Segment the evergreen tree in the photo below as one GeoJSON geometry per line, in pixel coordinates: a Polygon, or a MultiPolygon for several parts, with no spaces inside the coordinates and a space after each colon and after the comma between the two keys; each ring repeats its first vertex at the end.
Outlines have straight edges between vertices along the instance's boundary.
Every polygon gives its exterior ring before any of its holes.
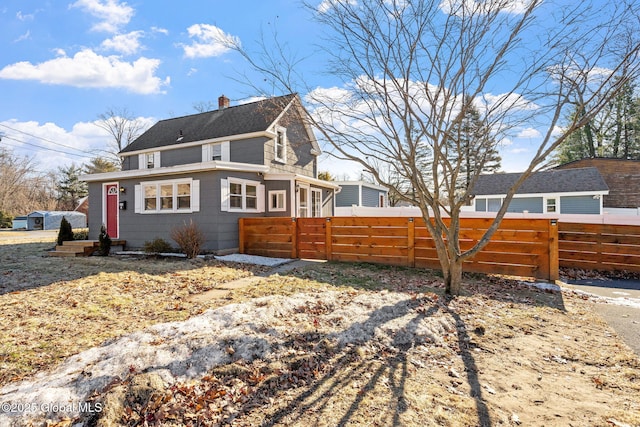
{"type": "MultiPolygon", "coordinates": [[[[636,85],[627,81],[616,96],[612,98],[605,108],[584,126],[572,133],[557,151],[554,161],[558,164],[562,164],[586,158],[611,158],[640,159],[640,98],[634,95],[636,85]]],[[[575,108],[568,120],[570,123],[583,112],[585,108],[581,101],[575,108]]]]}
{"type": "Polygon", "coordinates": [[[496,142],[487,123],[480,116],[479,111],[472,105],[472,100],[465,98],[463,110],[449,135],[447,140],[450,160],[458,167],[457,173],[452,174],[456,177],[456,188],[464,194],[478,175],[494,173],[501,168],[501,158],[498,151],[496,142]]]}
{"type": "Polygon", "coordinates": [[[59,168],[57,187],[58,193],[58,201],[59,209],[64,210],[74,210],[77,206],[79,199],[86,196],[88,193],[87,184],[79,179],[79,177],[82,172],[82,168],[75,165],[70,165],[72,166],[59,168]]]}
{"type": "Polygon", "coordinates": [[[74,241],[74,236],[71,224],[67,221],[66,217],[63,217],[60,225],[59,232],[57,238],[57,244],[62,245],[64,241],[74,241]]]}
{"type": "Polygon", "coordinates": [[[96,157],[91,159],[90,163],[83,165],[83,172],[87,174],[91,174],[111,172],[118,171],[120,167],[111,161],[107,159],[100,157],[96,157]]]}

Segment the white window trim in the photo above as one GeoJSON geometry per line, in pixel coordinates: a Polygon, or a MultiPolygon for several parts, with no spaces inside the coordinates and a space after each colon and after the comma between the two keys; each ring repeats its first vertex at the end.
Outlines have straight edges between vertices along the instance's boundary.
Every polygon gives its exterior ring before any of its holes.
{"type": "Polygon", "coordinates": [[[320,189],[315,188],[311,188],[310,199],[311,197],[311,207],[310,205],[311,213],[311,217],[322,217],[323,199],[322,190],[320,189]],[[318,204],[319,211],[315,211],[314,208],[314,195],[316,195],[319,194],[319,206],[318,204]]]}
{"type": "Polygon", "coordinates": [[[138,169],[155,169],[160,167],[161,155],[160,150],[155,152],[150,152],[140,153],[138,156],[138,169]],[[154,159],[153,168],[148,168],[147,157],[149,155],[153,155],[154,159]]]}
{"type": "Polygon", "coordinates": [[[230,160],[230,141],[225,141],[221,142],[202,145],[202,162],[220,161],[229,162],[230,160]],[[214,147],[220,147],[221,155],[221,159],[217,160],[213,160],[214,147]]]}
{"type": "MultiPolygon", "coordinates": [[[[271,212],[285,212],[286,210],[286,190],[272,190],[268,192],[269,210],[271,212]],[[274,196],[282,196],[282,206],[277,206],[275,207],[271,205],[273,195],[274,196]]],[[[276,201],[278,200],[277,198],[276,201]]]]}
{"type": "Polygon", "coordinates": [[[199,198],[199,180],[194,180],[191,178],[184,179],[140,182],[140,184],[135,186],[135,213],[144,214],[164,214],[189,213],[198,212],[200,207],[199,198]],[[190,208],[178,209],[178,195],[177,190],[179,184],[190,184],[190,208]],[[173,185],[172,196],[172,209],[160,209],[161,204],[160,185],[173,185]],[[156,209],[152,210],[144,210],[145,200],[144,188],[150,186],[156,186],[156,209]]]}
{"type": "Polygon", "coordinates": [[[310,186],[303,184],[298,184],[296,194],[296,203],[297,217],[307,217],[311,217],[311,195],[310,186]],[[306,190],[306,198],[305,202],[306,206],[304,208],[301,205],[301,190],[306,190]],[[302,216],[301,213],[302,209],[306,210],[306,215],[302,216]]]}
{"type": "Polygon", "coordinates": [[[544,200],[544,211],[545,213],[558,214],[560,211],[560,198],[558,197],[545,197],[544,200]],[[552,212],[548,210],[549,205],[548,202],[550,200],[554,200],[554,204],[555,210],[552,212]]]}
{"type": "Polygon", "coordinates": [[[232,212],[244,212],[251,213],[264,212],[265,202],[264,189],[264,185],[257,181],[247,180],[233,177],[229,177],[226,179],[221,179],[221,211],[232,212]],[[231,207],[230,199],[231,193],[230,188],[232,183],[241,185],[242,208],[237,208],[231,207]],[[246,204],[247,198],[246,185],[256,186],[257,208],[247,208],[246,204]]]}
{"type": "Polygon", "coordinates": [[[279,126],[275,128],[275,133],[276,135],[274,139],[274,160],[282,163],[286,163],[287,159],[288,142],[286,128],[279,126]],[[282,134],[282,141],[283,147],[282,151],[284,156],[278,156],[278,138],[279,134],[282,134]]]}

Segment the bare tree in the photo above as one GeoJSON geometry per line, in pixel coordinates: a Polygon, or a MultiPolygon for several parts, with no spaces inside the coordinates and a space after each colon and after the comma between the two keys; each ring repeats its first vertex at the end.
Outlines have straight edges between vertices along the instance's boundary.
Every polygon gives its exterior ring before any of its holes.
{"type": "Polygon", "coordinates": [[[0,192],[0,211],[5,212],[11,216],[23,215],[35,210],[48,210],[56,208],[56,192],[49,175],[41,175],[35,172],[32,159],[28,157],[20,157],[15,155],[9,150],[0,148],[0,192]]]}
{"type": "MultiPolygon", "coordinates": [[[[314,89],[302,97],[309,114],[308,119],[323,140],[341,157],[358,163],[392,191],[399,181],[410,188],[395,192],[401,199],[420,208],[436,247],[448,294],[460,294],[463,262],[474,256],[487,244],[499,225],[515,192],[531,173],[543,167],[548,156],[573,132],[588,123],[639,72],[638,3],[624,1],[606,4],[583,2],[557,4],[553,1],[531,0],[367,0],[351,1],[324,1],[322,10],[307,5],[326,31],[323,47],[331,57],[326,71],[342,83],[331,89],[314,89]],[[473,156],[474,165],[467,165],[467,156],[451,150],[461,145],[459,128],[466,115],[472,111],[477,112],[479,120],[492,134],[476,142],[488,150],[496,150],[499,143],[525,127],[537,127],[543,135],[531,162],[508,193],[492,224],[473,247],[462,251],[459,241],[461,207],[469,200],[477,178],[491,160],[489,156],[473,156]],[[569,123],[560,123],[578,103],[582,108],[581,115],[574,115],[569,123]],[[381,173],[388,164],[394,173],[381,173]],[[467,186],[459,189],[462,175],[467,186]]],[[[282,66],[286,56],[281,51],[249,53],[239,45],[235,47],[270,83],[290,92],[300,92],[313,85],[292,80],[291,67],[282,66]]]]}
{"type": "Polygon", "coordinates": [[[112,108],[99,115],[96,125],[109,133],[113,138],[109,148],[106,152],[111,162],[120,165],[122,161],[118,153],[139,136],[145,129],[145,123],[139,119],[134,117],[126,108],[112,108]]]}

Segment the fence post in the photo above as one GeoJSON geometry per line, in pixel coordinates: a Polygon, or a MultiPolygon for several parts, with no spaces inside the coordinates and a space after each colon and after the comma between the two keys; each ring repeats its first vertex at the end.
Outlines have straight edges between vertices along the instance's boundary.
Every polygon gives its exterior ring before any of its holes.
{"type": "Polygon", "coordinates": [[[245,237],[244,222],[244,218],[239,218],[239,253],[241,254],[245,254],[245,237]]]}
{"type": "Polygon", "coordinates": [[[408,257],[407,263],[409,267],[415,267],[415,223],[414,218],[410,217],[408,220],[408,231],[407,235],[408,257]]]}
{"type": "Polygon", "coordinates": [[[291,217],[291,242],[292,246],[291,251],[291,258],[295,259],[298,258],[298,222],[295,217],[291,217]]]}
{"type": "Polygon", "coordinates": [[[332,227],[331,218],[327,216],[325,224],[325,240],[326,260],[331,261],[333,257],[332,256],[332,227]]]}
{"type": "Polygon", "coordinates": [[[559,244],[558,221],[557,219],[551,219],[549,223],[549,281],[555,281],[559,279],[559,244]]]}

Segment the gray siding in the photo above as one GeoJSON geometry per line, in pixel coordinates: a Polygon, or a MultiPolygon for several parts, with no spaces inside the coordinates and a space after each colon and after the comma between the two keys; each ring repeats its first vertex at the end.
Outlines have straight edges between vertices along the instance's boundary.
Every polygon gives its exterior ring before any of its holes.
{"type": "Polygon", "coordinates": [[[487,200],[484,198],[476,198],[475,203],[475,211],[481,212],[485,212],[487,209],[486,210],[487,200]]]}
{"type": "Polygon", "coordinates": [[[385,194],[381,191],[376,189],[369,188],[365,186],[362,186],[362,206],[369,207],[379,207],[379,198],[380,194],[385,194]]]}
{"type": "Polygon", "coordinates": [[[359,185],[341,185],[342,189],[336,196],[336,207],[350,207],[353,205],[359,205],[359,185]]]}
{"type": "Polygon", "coordinates": [[[560,198],[560,214],[600,214],[600,199],[594,199],[593,196],[564,196],[560,198]]]}
{"type": "Polygon", "coordinates": [[[160,157],[162,167],[176,166],[185,164],[198,163],[202,161],[202,146],[196,146],[194,147],[188,147],[170,150],[162,151],[160,157]]]}
{"type": "Polygon", "coordinates": [[[264,216],[271,217],[287,216],[292,217],[291,194],[291,185],[290,181],[265,181],[265,191],[267,199],[266,204],[266,208],[264,216]],[[269,191],[277,191],[282,190],[286,191],[285,202],[286,211],[282,212],[269,212],[269,191]]]}
{"type": "Polygon", "coordinates": [[[279,125],[286,128],[287,142],[287,165],[275,160],[275,148],[274,150],[275,139],[268,139],[264,145],[264,164],[270,167],[273,172],[279,172],[294,173],[314,177],[317,169],[316,164],[317,160],[315,155],[311,154],[312,145],[303,123],[291,111],[293,110],[289,110],[280,121],[279,125]]]}
{"type": "Polygon", "coordinates": [[[253,139],[234,141],[230,142],[230,161],[235,162],[265,165],[265,159],[264,157],[265,153],[264,146],[266,141],[269,141],[265,138],[251,138],[253,139]]]}
{"type": "MultiPolygon", "coordinates": [[[[238,248],[238,218],[243,217],[262,216],[262,213],[226,212],[221,212],[221,201],[220,180],[231,175],[238,178],[259,181],[258,175],[254,173],[246,173],[211,172],[193,174],[175,175],[166,178],[177,179],[190,177],[200,181],[200,211],[192,213],[181,213],[143,214],[135,213],[135,185],[139,184],[141,180],[121,180],[120,185],[126,188],[126,193],[120,195],[120,201],[127,201],[127,209],[119,211],[120,219],[120,238],[127,240],[127,248],[142,248],[145,242],[150,241],[156,238],[161,238],[175,245],[170,236],[171,230],[175,227],[188,224],[191,219],[198,225],[205,235],[206,241],[203,247],[203,251],[214,251],[234,249],[238,248]]],[[[102,221],[102,183],[90,183],[90,191],[92,195],[89,211],[90,225],[90,239],[97,239],[102,221]]]]}
{"type": "Polygon", "coordinates": [[[127,156],[123,157],[122,170],[131,170],[138,169],[139,167],[138,156],[136,155],[132,155],[134,156],[127,156]]]}
{"type": "Polygon", "coordinates": [[[543,197],[527,197],[525,198],[513,198],[506,212],[517,213],[521,213],[526,210],[530,213],[543,213],[543,197]]]}

